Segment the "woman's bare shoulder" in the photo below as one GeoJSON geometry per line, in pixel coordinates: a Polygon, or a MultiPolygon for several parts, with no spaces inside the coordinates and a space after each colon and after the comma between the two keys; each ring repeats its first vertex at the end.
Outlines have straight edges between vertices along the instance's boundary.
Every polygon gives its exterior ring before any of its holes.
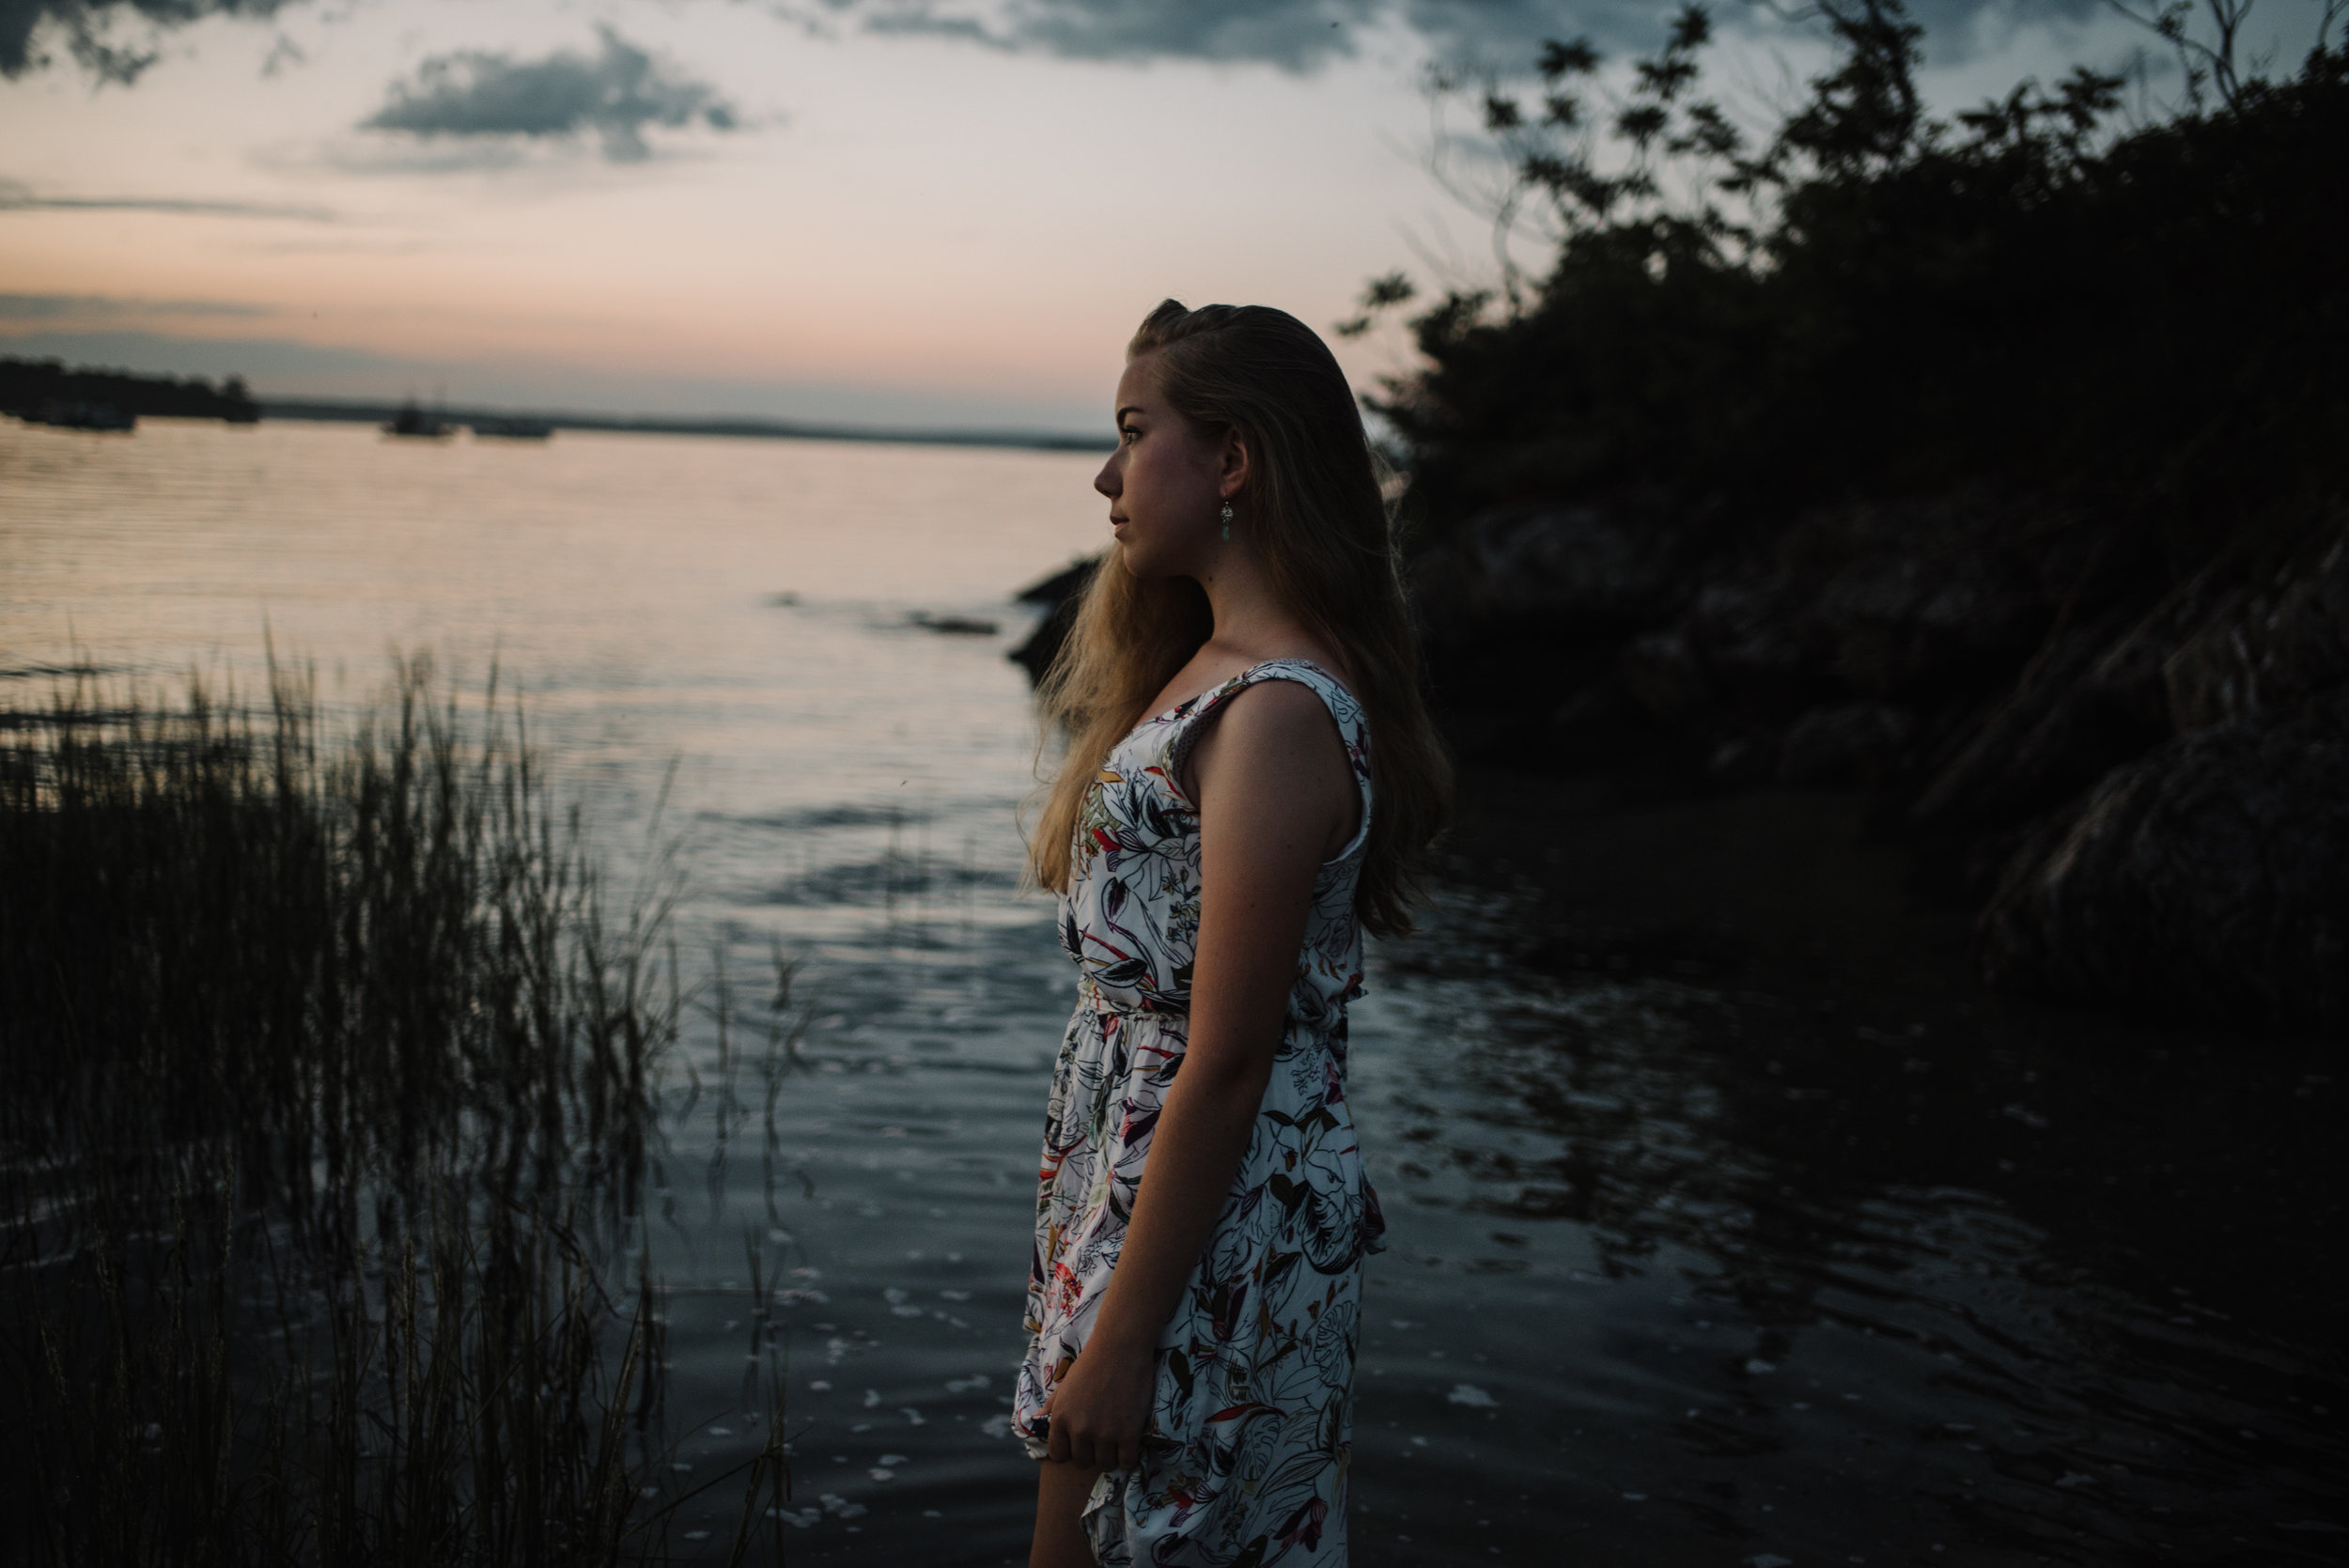
{"type": "Polygon", "coordinates": [[[1256,761],[1287,768],[1325,761],[1343,764],[1344,740],[1321,695],[1301,681],[1261,678],[1225,699],[1217,722],[1202,741],[1210,753],[1241,753],[1256,761]]]}
{"type": "Polygon", "coordinates": [[[1242,803],[1248,832],[1270,834],[1315,846],[1315,859],[1327,858],[1352,833],[1360,817],[1345,740],[1320,693],[1299,681],[1265,678],[1228,697],[1224,712],[1188,761],[1183,784],[1206,814],[1242,803]]]}
{"type": "Polygon", "coordinates": [[[1318,716],[1326,716],[1327,709],[1319,694],[1303,682],[1287,679],[1257,679],[1224,700],[1228,711],[1222,722],[1227,725],[1246,725],[1259,733],[1281,734],[1293,730],[1305,731],[1318,716]]]}

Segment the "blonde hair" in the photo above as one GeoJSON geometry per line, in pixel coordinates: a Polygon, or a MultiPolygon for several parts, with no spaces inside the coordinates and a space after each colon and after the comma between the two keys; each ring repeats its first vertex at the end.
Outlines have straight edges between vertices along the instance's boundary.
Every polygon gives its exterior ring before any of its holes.
{"type": "MultiPolygon", "coordinates": [[[[1355,907],[1366,928],[1380,935],[1406,933],[1428,848],[1449,816],[1453,778],[1423,698],[1419,650],[1404,599],[1392,530],[1352,390],[1328,347],[1299,319],[1271,307],[1211,305],[1192,311],[1169,299],[1149,314],[1128,346],[1128,359],[1156,352],[1157,387],[1174,411],[1206,433],[1237,432],[1251,458],[1241,514],[1280,601],[1316,640],[1343,654],[1368,721],[1375,798],[1355,907]]],[[[1069,633],[1038,687],[1048,739],[1055,726],[1068,737],[1067,751],[1048,790],[1030,846],[1032,872],[1040,886],[1060,892],[1069,880],[1075,823],[1103,758],[1145,715],[1144,708],[1212,634],[1206,594],[1190,578],[1136,578],[1113,543],[1082,595],[1069,633]]]]}

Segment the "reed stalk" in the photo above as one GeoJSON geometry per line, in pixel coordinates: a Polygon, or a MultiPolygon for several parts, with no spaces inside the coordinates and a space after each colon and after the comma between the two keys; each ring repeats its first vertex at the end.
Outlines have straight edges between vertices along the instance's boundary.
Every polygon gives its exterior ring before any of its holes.
{"type": "MultiPolygon", "coordinates": [[[[76,676],[39,711],[0,717],[0,1379],[19,1418],[0,1431],[0,1557],[54,1564],[614,1564],[660,1559],[677,1498],[663,1484],[660,1332],[639,1206],[661,1059],[678,1033],[677,967],[661,973],[667,901],[641,894],[614,917],[575,811],[556,807],[515,705],[490,689],[468,706],[420,660],[399,662],[381,699],[330,743],[312,678],[272,666],[266,703],[248,708],[196,683],[168,705],[76,676]]],[[[782,1486],[781,1408],[750,1473],[735,1559],[750,1548],[760,1492],[782,1486]]]]}

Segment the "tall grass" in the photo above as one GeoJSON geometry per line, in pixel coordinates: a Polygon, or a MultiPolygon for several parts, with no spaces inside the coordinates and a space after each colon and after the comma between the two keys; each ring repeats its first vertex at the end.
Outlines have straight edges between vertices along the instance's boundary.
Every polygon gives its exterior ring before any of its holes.
{"type": "MultiPolygon", "coordinates": [[[[678,1496],[664,1483],[660,1327],[637,1209],[661,1054],[677,1038],[680,991],[658,893],[609,910],[575,813],[555,810],[512,704],[460,705],[420,661],[400,664],[381,702],[331,743],[311,682],[277,670],[257,710],[192,687],[170,706],[78,678],[0,729],[0,1377],[20,1418],[0,1429],[0,1554],[14,1561],[70,1563],[605,1563],[660,1558],[678,1496]]],[[[778,1384],[732,1553],[747,1551],[761,1493],[785,1485],[778,1384]]]]}

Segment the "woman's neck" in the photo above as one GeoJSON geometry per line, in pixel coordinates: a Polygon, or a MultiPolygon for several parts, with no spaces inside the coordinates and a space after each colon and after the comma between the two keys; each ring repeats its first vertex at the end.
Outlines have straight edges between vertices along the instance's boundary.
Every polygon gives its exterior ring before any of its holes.
{"type": "Polygon", "coordinates": [[[1250,548],[1237,543],[1220,551],[1218,561],[1196,577],[1208,600],[1212,620],[1210,643],[1253,659],[1283,656],[1296,649],[1315,647],[1315,643],[1274,592],[1260,557],[1250,548]]]}

